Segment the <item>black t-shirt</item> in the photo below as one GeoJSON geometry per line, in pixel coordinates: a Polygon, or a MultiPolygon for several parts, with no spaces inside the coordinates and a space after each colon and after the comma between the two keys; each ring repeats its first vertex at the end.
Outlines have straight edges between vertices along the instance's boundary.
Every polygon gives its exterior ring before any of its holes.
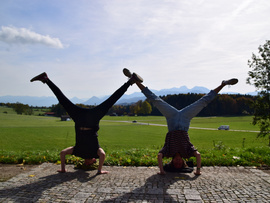
{"type": "Polygon", "coordinates": [[[96,131],[97,130],[80,130],[80,128],[76,128],[76,143],[74,147],[73,154],[74,155],[80,157],[84,159],[95,158],[99,158],[97,152],[100,147],[98,140],[98,135],[96,131]]]}

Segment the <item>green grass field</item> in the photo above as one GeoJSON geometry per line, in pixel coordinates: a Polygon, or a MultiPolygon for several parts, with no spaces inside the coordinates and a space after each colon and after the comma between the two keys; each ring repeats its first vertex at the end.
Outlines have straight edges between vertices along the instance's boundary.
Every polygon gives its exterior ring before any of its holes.
{"type": "MultiPolygon", "coordinates": [[[[60,121],[60,118],[40,116],[36,116],[18,115],[9,108],[0,107],[0,162],[5,163],[13,162],[18,163],[23,160],[29,163],[48,161],[58,161],[58,154],[64,148],[75,145],[75,133],[73,121],[60,121]],[[39,156],[38,161],[35,161],[35,156],[39,156]],[[28,161],[24,158],[28,156],[28,161]]],[[[100,146],[104,149],[107,154],[107,164],[118,164],[117,159],[125,160],[125,163],[121,162],[120,165],[147,165],[156,164],[156,155],[163,145],[167,131],[166,122],[165,118],[160,116],[132,117],[125,116],[119,117],[115,117],[105,116],[100,123],[99,138],[100,146]],[[133,158],[137,162],[132,163],[132,157],[136,157],[138,154],[139,158],[133,158]],[[147,164],[143,159],[150,159],[147,164]],[[159,124],[160,126],[151,124],[159,124]]],[[[246,116],[244,117],[209,117],[205,118],[197,117],[192,120],[191,127],[189,133],[191,141],[197,149],[210,157],[220,153],[219,157],[224,158],[224,154],[239,153],[234,155],[239,157],[243,150],[249,150],[263,147],[267,151],[262,155],[267,159],[259,162],[270,164],[270,152],[268,150],[269,138],[257,138],[258,127],[252,125],[252,116],[246,116]],[[230,131],[216,130],[220,125],[230,125],[230,131]],[[219,151],[212,152],[213,149],[219,151]],[[237,152],[240,148],[241,152],[237,152]]],[[[232,162],[227,162],[228,166],[232,162]]],[[[253,159],[259,159],[254,156],[253,159]]],[[[215,165],[219,163],[213,162],[215,165]]]]}

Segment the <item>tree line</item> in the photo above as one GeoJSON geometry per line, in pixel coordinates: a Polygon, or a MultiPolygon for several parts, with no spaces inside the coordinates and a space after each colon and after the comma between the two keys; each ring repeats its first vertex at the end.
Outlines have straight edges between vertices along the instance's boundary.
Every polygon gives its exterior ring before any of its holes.
{"type": "MultiPolygon", "coordinates": [[[[242,95],[238,94],[236,95],[220,94],[207,106],[197,115],[200,116],[230,116],[249,115],[253,115],[254,111],[253,112],[252,104],[256,101],[257,97],[249,95],[242,95]]],[[[116,105],[112,107],[108,113],[110,114],[114,112],[120,115],[151,115],[160,116],[162,115],[159,111],[150,101],[146,99],[145,101],[139,101],[131,105],[124,106],[120,105],[116,105]]],[[[196,101],[204,95],[202,94],[188,93],[190,94],[177,94],[171,95],[161,96],[162,99],[179,110],[191,104],[196,101]]]]}
{"type": "MultiPolygon", "coordinates": [[[[198,116],[227,116],[248,115],[252,115],[253,113],[253,109],[251,108],[251,104],[256,100],[256,96],[246,95],[242,95],[238,94],[234,95],[222,94],[218,94],[216,98],[199,113],[198,116]]],[[[199,99],[204,95],[202,94],[198,94],[191,93],[187,94],[169,95],[161,97],[162,99],[171,105],[178,109],[181,109],[191,104],[199,99]]],[[[159,111],[154,107],[153,110],[152,115],[161,115],[159,111]]]]}
{"type": "MultiPolygon", "coordinates": [[[[256,101],[257,97],[249,95],[241,95],[239,94],[235,95],[219,94],[213,101],[198,114],[198,116],[228,116],[249,115],[253,115],[253,111],[252,104],[256,101]]],[[[143,101],[141,100],[135,103],[127,105],[115,105],[108,111],[107,115],[139,115],[143,116],[150,115],[160,116],[162,115],[159,110],[147,99],[143,101]]],[[[67,113],[63,107],[59,104],[53,105],[50,107],[36,107],[30,106],[26,104],[22,104],[17,102],[18,103],[0,103],[1,106],[5,106],[13,108],[17,114],[23,114],[30,115],[34,114],[34,110],[39,109],[44,109],[43,112],[47,111],[54,112],[55,116],[59,117],[62,115],[67,115],[67,113]]],[[[196,101],[204,95],[202,94],[188,93],[190,94],[177,94],[171,95],[161,96],[162,99],[179,110],[187,106],[196,101]]],[[[75,104],[84,108],[91,108],[96,107],[93,105],[75,104]]]]}

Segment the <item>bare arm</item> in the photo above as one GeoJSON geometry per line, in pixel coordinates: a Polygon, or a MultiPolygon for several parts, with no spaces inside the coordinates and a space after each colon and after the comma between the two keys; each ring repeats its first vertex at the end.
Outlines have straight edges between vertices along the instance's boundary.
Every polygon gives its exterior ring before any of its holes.
{"type": "Polygon", "coordinates": [[[199,152],[198,151],[194,151],[194,156],[196,157],[197,167],[196,172],[193,174],[197,175],[201,175],[201,170],[200,172],[201,166],[201,156],[199,152]]]}
{"type": "Polygon", "coordinates": [[[99,163],[98,170],[98,174],[106,174],[109,172],[107,171],[102,171],[102,169],[106,156],[106,155],[103,149],[101,148],[99,148],[97,153],[99,157],[99,163]]]}
{"type": "Polygon", "coordinates": [[[69,154],[72,154],[73,152],[74,147],[69,147],[65,149],[60,152],[61,168],[61,170],[57,170],[59,171],[57,172],[64,173],[68,171],[65,169],[65,156],[69,154]]]}
{"type": "Polygon", "coordinates": [[[163,163],[162,158],[163,160],[163,155],[164,154],[160,153],[158,155],[158,164],[160,171],[158,174],[163,175],[165,174],[165,172],[163,168],[163,163]]]}

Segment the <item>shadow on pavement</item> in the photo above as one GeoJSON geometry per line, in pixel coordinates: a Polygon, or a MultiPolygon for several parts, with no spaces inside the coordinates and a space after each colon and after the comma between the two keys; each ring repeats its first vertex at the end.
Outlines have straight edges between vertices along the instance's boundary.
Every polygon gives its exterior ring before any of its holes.
{"type": "MultiPolygon", "coordinates": [[[[122,201],[135,202],[139,200],[157,200],[164,201],[166,198],[166,202],[179,202],[175,198],[176,195],[178,195],[183,192],[178,189],[175,189],[171,186],[175,183],[179,181],[192,181],[198,178],[200,176],[196,176],[192,177],[188,175],[184,174],[174,173],[168,173],[165,175],[160,175],[156,174],[149,177],[146,181],[144,185],[131,191],[124,194],[120,194],[120,195],[114,198],[104,200],[103,203],[114,202],[122,201]]],[[[119,193],[122,191],[114,191],[114,193],[119,193]]]]}
{"type": "Polygon", "coordinates": [[[82,170],[78,170],[74,172],[60,173],[59,173],[39,178],[38,180],[33,183],[29,183],[21,186],[13,187],[9,189],[4,189],[0,190],[0,198],[7,198],[12,199],[16,202],[34,202],[39,199],[44,191],[52,189],[56,186],[66,182],[69,182],[77,179],[78,181],[83,183],[91,180],[97,176],[98,175],[89,176],[89,174],[82,170]]]}

